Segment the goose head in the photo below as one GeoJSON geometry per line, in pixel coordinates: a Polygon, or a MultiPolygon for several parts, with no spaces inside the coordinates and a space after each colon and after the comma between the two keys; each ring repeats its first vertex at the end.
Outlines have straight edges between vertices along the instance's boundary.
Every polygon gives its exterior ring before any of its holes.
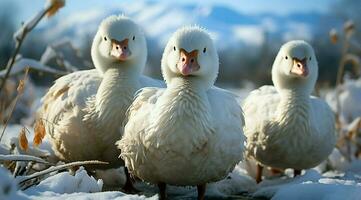
{"type": "Polygon", "coordinates": [[[272,68],[272,79],[274,84],[276,88],[280,90],[285,89],[298,90],[306,92],[308,94],[310,94],[314,88],[318,75],[318,66],[315,54],[313,48],[307,42],[299,40],[294,40],[296,41],[291,41],[284,44],[279,51],[278,55],[277,55],[272,68]]]}
{"type": "Polygon", "coordinates": [[[171,37],[165,48],[162,59],[162,74],[167,84],[170,84],[174,80],[180,78],[190,80],[191,82],[195,82],[207,88],[211,87],[213,85],[218,73],[219,64],[218,61],[218,55],[216,49],[210,36],[204,29],[196,26],[188,26],[177,30],[171,37]]]}
{"type": "Polygon", "coordinates": [[[130,19],[122,15],[118,16],[114,15],[109,17],[108,17],[101,22],[93,42],[91,50],[92,59],[96,69],[102,73],[106,71],[110,68],[124,68],[126,71],[129,67],[131,71],[140,72],[144,67],[147,55],[147,50],[145,37],[139,26],[130,19]]]}

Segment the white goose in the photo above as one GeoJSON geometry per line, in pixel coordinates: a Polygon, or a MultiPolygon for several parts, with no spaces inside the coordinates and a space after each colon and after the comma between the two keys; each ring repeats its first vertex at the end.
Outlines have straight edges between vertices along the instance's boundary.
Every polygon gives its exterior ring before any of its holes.
{"type": "Polygon", "coordinates": [[[231,93],[213,86],[218,73],[218,56],[210,36],[203,29],[196,27],[184,27],[173,34],[164,51],[162,61],[162,73],[167,85],[167,89],[155,88],[143,88],[138,94],[129,111],[129,120],[125,127],[123,138],[118,143],[122,157],[131,173],[144,180],[159,185],[161,199],[165,198],[166,184],[185,186],[198,186],[198,199],[204,199],[206,183],[217,181],[225,177],[243,157],[244,142],[245,138],[242,131],[243,121],[242,111],[235,98],[231,93]]]}
{"type": "MultiPolygon", "coordinates": [[[[115,143],[123,133],[118,131],[122,128],[122,122],[125,117],[126,111],[131,104],[133,98],[136,91],[145,86],[162,86],[161,81],[156,81],[141,75],[141,72],[145,65],[147,54],[147,49],[144,34],[134,22],[125,16],[110,16],[101,23],[93,41],[91,51],[91,55],[96,69],[80,71],[59,78],[43,98],[43,104],[40,112],[40,116],[44,121],[47,134],[50,135],[55,153],[59,158],[66,161],[90,160],[94,159],[111,162],[105,167],[117,167],[124,164],[118,157],[120,153],[115,144],[115,143]]],[[[131,183],[128,179],[124,189],[132,189],[131,183]]]]}
{"type": "Polygon", "coordinates": [[[260,182],[262,174],[262,165],[280,169],[291,168],[295,169],[295,175],[300,174],[302,169],[306,169],[314,167],[326,159],[333,149],[336,141],[335,122],[333,114],[327,103],[315,97],[310,96],[314,88],[318,73],[318,67],[316,57],[313,48],[307,43],[303,41],[291,41],[282,46],[274,62],[272,69],[272,78],[274,86],[264,86],[252,92],[246,99],[243,108],[245,113],[246,125],[244,130],[247,138],[247,152],[259,162],[257,181],[260,182]]]}

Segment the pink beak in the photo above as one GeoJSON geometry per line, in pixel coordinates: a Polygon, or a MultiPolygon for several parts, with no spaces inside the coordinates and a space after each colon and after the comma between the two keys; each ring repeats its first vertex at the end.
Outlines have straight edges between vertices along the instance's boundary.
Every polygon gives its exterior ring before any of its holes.
{"type": "Polygon", "coordinates": [[[131,54],[131,50],[130,52],[128,45],[129,40],[127,39],[125,39],[119,42],[119,41],[112,39],[112,49],[110,54],[114,57],[120,60],[120,61],[124,61],[128,59],[128,58],[131,54]]]}
{"type": "Polygon", "coordinates": [[[309,70],[307,64],[307,58],[305,58],[301,60],[297,59],[298,58],[293,58],[294,63],[292,68],[291,71],[291,72],[295,74],[303,77],[307,77],[309,73],[309,70]]]}
{"type": "Polygon", "coordinates": [[[189,53],[183,49],[181,49],[180,52],[180,58],[177,64],[177,66],[179,70],[182,75],[187,76],[191,74],[191,73],[200,69],[200,67],[197,61],[198,51],[199,50],[193,50],[193,51],[189,53]]]}

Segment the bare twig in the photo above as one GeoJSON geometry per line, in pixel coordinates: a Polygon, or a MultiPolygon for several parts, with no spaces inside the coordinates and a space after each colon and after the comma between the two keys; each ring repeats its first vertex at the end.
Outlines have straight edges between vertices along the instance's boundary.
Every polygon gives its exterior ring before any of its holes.
{"type": "Polygon", "coordinates": [[[50,163],[42,159],[35,156],[25,155],[4,155],[0,154],[0,161],[31,161],[40,163],[44,164],[51,165],[50,163]]]}
{"type": "MultiPolygon", "coordinates": [[[[352,62],[355,59],[353,55],[348,53],[350,48],[351,42],[351,38],[354,33],[355,29],[354,23],[351,21],[347,21],[344,25],[344,31],[342,43],[341,59],[340,59],[336,80],[336,86],[335,84],[336,92],[336,128],[340,131],[341,131],[340,116],[341,108],[339,96],[340,96],[341,89],[340,85],[341,85],[343,81],[343,77],[346,63],[351,61],[351,65],[356,65],[354,64],[358,62],[352,62]]],[[[336,44],[339,39],[338,38],[337,30],[336,32],[333,28],[330,33],[330,36],[332,43],[336,44]]]]}
{"type": "Polygon", "coordinates": [[[23,79],[21,80],[20,80],[18,88],[18,92],[17,96],[16,96],[12,107],[10,111],[10,113],[4,125],[2,132],[0,136],[0,143],[1,141],[7,126],[10,120],[16,105],[18,100],[22,94],[24,90],[25,82],[28,75],[29,69],[30,68],[26,68],[25,70],[25,74],[23,79]]]}
{"type": "Polygon", "coordinates": [[[343,45],[341,55],[341,57],[337,74],[336,84],[336,88],[342,83],[342,79],[344,71],[344,69],[346,62],[346,55],[348,51],[349,47],[349,38],[345,37],[344,42],[343,40],[343,45]]]}
{"type": "Polygon", "coordinates": [[[19,53],[19,52],[24,40],[29,32],[31,32],[46,14],[50,13],[49,12],[54,10],[54,7],[60,6],[54,3],[50,3],[52,4],[49,4],[35,16],[21,27],[14,35],[15,45],[15,50],[7,64],[6,69],[6,73],[0,84],[0,92],[1,94],[3,88],[5,85],[6,81],[15,62],[16,58],[16,57],[19,53]]]}
{"type": "Polygon", "coordinates": [[[21,176],[16,179],[20,188],[25,189],[22,187],[26,185],[25,184],[26,182],[40,177],[53,172],[74,167],[85,165],[94,165],[103,164],[107,164],[109,163],[105,162],[93,160],[94,161],[81,161],[69,163],[62,165],[51,167],[45,170],[26,176],[21,176]]]}
{"type": "MultiPolygon", "coordinates": [[[[30,67],[29,68],[33,71],[35,71],[44,72],[56,75],[65,75],[68,73],[67,72],[54,69],[50,66],[45,65],[41,63],[36,60],[27,58],[20,58],[15,62],[11,71],[8,77],[16,75],[20,73],[24,70],[24,66],[30,67]]],[[[0,78],[1,78],[5,77],[6,71],[7,70],[3,70],[1,71],[0,72],[0,78]]]]}

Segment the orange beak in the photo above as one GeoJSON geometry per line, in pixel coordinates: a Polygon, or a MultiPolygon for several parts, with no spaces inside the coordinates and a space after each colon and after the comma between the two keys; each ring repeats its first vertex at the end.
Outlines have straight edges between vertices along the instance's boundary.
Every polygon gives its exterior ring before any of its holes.
{"type": "Polygon", "coordinates": [[[199,50],[193,50],[193,51],[189,53],[183,49],[181,49],[180,52],[180,58],[177,64],[178,69],[182,75],[187,76],[191,74],[192,72],[197,71],[201,68],[200,67],[197,61],[198,51],[199,50]]]}
{"type": "Polygon", "coordinates": [[[307,77],[309,73],[309,70],[307,66],[307,58],[305,58],[301,60],[297,59],[298,58],[293,58],[293,66],[291,70],[292,73],[303,77],[307,77]]]}
{"type": "Polygon", "coordinates": [[[113,39],[111,40],[112,44],[112,49],[110,53],[110,55],[121,61],[126,61],[131,54],[131,50],[130,52],[128,45],[129,39],[125,39],[119,42],[119,41],[113,39]]]}

